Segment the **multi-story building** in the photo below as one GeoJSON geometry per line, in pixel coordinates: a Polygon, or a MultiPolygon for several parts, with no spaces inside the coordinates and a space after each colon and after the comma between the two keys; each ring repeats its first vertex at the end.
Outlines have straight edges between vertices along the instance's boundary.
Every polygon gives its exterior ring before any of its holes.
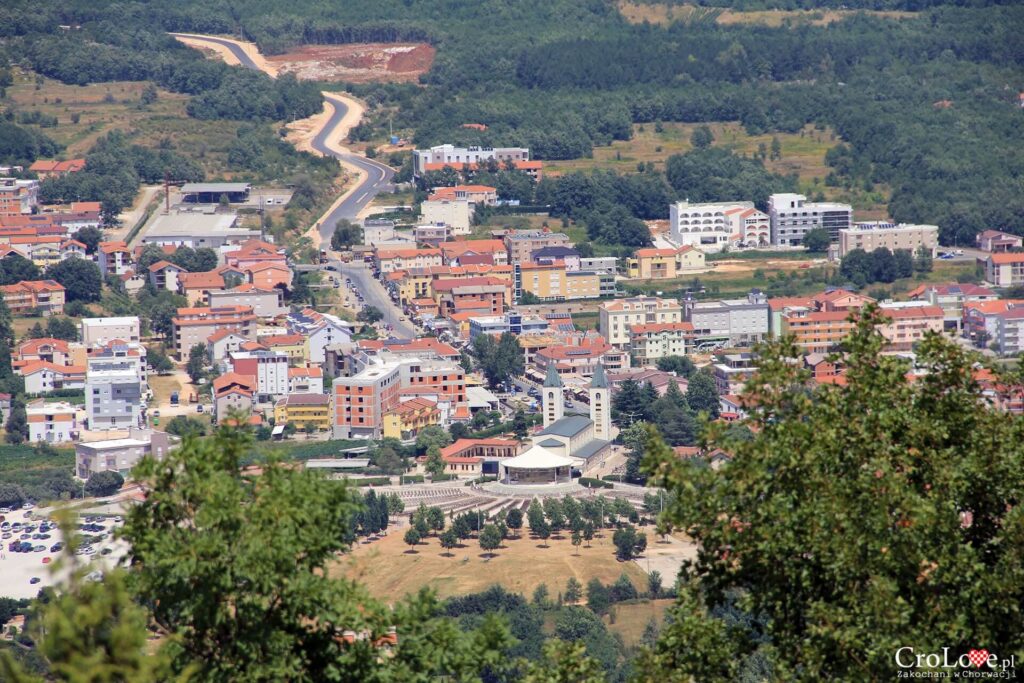
{"type": "Polygon", "coordinates": [[[421,214],[421,221],[426,224],[448,226],[451,230],[451,234],[456,236],[469,234],[474,212],[474,204],[464,199],[440,199],[424,201],[420,204],[421,214]]]}
{"type": "Polygon", "coordinates": [[[126,243],[122,241],[99,242],[96,254],[96,261],[103,275],[122,275],[132,269],[131,251],[126,243]]]}
{"type": "Polygon", "coordinates": [[[130,427],[128,437],[86,442],[75,442],[75,477],[86,481],[91,475],[105,471],[115,471],[127,479],[136,464],[144,457],[151,455],[159,460],[180,444],[180,438],[165,432],[130,427]]]}
{"type": "Polygon", "coordinates": [[[167,290],[173,292],[177,292],[178,288],[178,278],[183,274],[189,272],[181,267],[164,259],[151,264],[148,268],[148,275],[149,281],[152,287],[158,290],[167,290]]]}
{"type": "Polygon", "coordinates": [[[222,275],[216,271],[207,271],[209,272],[181,273],[178,279],[178,293],[185,296],[190,306],[209,305],[209,294],[213,291],[223,291],[225,283],[222,275]]]}
{"type": "Polygon", "coordinates": [[[550,246],[571,246],[571,242],[565,233],[552,232],[545,230],[518,230],[507,233],[504,238],[510,263],[522,263],[529,262],[533,252],[550,246]]]}
{"type": "Polygon", "coordinates": [[[140,342],[140,319],[136,316],[124,316],[122,317],[85,318],[80,322],[82,342],[88,347],[106,343],[116,339],[128,342],[140,342]]]}
{"type": "Polygon", "coordinates": [[[78,427],[76,417],[78,407],[66,402],[47,402],[40,398],[26,403],[26,414],[29,431],[29,442],[34,443],[38,442],[57,443],[69,442],[78,438],[78,427]]]}
{"type": "Polygon", "coordinates": [[[963,318],[964,304],[996,300],[999,296],[993,291],[980,285],[970,284],[949,283],[921,285],[907,294],[912,301],[918,301],[929,305],[942,307],[944,314],[945,328],[960,330],[963,318]]]}
{"type": "Polygon", "coordinates": [[[628,273],[630,278],[643,279],[672,279],[680,276],[688,272],[700,271],[705,268],[705,253],[694,246],[684,246],[677,248],[646,248],[635,251],[633,257],[627,260],[628,273]]]}
{"type": "Polygon", "coordinates": [[[829,353],[837,349],[839,345],[855,328],[855,323],[849,320],[849,311],[819,311],[811,309],[795,308],[783,314],[781,318],[781,335],[793,335],[796,344],[813,353],[829,353]]]}
{"type": "Polygon", "coordinates": [[[575,373],[586,379],[593,376],[599,364],[609,372],[620,372],[630,367],[630,356],[627,351],[615,348],[601,338],[577,343],[546,347],[538,350],[533,361],[542,375],[548,371],[549,366],[553,366],[559,375],[575,373]]]}
{"type": "Polygon", "coordinates": [[[384,417],[383,436],[387,438],[394,438],[402,440],[415,439],[418,432],[426,427],[440,424],[441,414],[436,402],[422,397],[416,397],[403,401],[394,408],[386,413],[384,417]]]}
{"type": "Polygon", "coordinates": [[[599,309],[599,332],[613,346],[620,349],[629,348],[631,328],[636,325],[677,323],[682,321],[682,307],[677,300],[646,296],[639,296],[600,303],[599,309]]]}
{"type": "Polygon", "coordinates": [[[252,409],[257,388],[255,377],[231,372],[219,376],[213,380],[212,385],[214,404],[214,414],[219,424],[231,413],[248,414],[252,409]]]}
{"type": "MultiPolygon", "coordinates": [[[[446,225],[418,225],[413,228],[413,238],[415,243],[429,247],[438,247],[452,236],[452,229],[446,225]]],[[[364,244],[375,244],[365,238],[364,239],[364,244]]]]}
{"type": "Polygon", "coordinates": [[[891,251],[906,250],[916,255],[922,247],[933,257],[937,254],[938,242],[938,226],[928,225],[897,224],[882,221],[856,222],[853,227],[839,230],[839,257],[843,258],[852,250],[861,249],[868,253],[884,247],[891,251]]]}
{"type": "Polygon", "coordinates": [[[70,365],[56,364],[48,361],[34,360],[18,364],[14,369],[15,374],[23,377],[26,393],[40,395],[66,389],[82,389],[85,385],[85,375],[86,369],[84,365],[70,365]]]}
{"type": "Polygon", "coordinates": [[[608,277],[592,271],[569,271],[563,261],[551,263],[519,263],[515,265],[516,298],[520,298],[524,292],[529,292],[543,301],[560,301],[593,298],[600,298],[602,291],[602,281],[608,277]]]}
{"type": "Polygon", "coordinates": [[[495,265],[507,266],[508,262],[507,250],[503,241],[496,239],[467,239],[447,242],[440,245],[445,264],[453,267],[472,265],[482,265],[486,266],[495,265]],[[481,264],[473,264],[470,257],[477,258],[485,257],[481,264]]]}
{"type": "Polygon", "coordinates": [[[0,216],[8,216],[26,214],[31,214],[38,204],[38,196],[39,180],[23,180],[12,178],[0,178],[0,216]]]}
{"type": "Polygon", "coordinates": [[[473,311],[480,315],[499,315],[503,313],[508,291],[507,283],[498,278],[484,277],[450,280],[437,280],[432,283],[433,300],[438,304],[440,315],[445,316],[460,312],[473,311]]]}
{"type": "Polygon", "coordinates": [[[788,193],[772,194],[769,199],[769,212],[771,227],[772,244],[776,246],[800,246],[804,235],[811,230],[819,228],[827,229],[831,242],[838,242],[841,230],[850,228],[852,223],[852,207],[846,204],[823,202],[807,202],[805,195],[788,193]]]}
{"type": "Polygon", "coordinates": [[[756,371],[756,356],[751,353],[721,354],[712,367],[712,375],[715,380],[717,391],[723,395],[738,395],[742,393],[745,385],[756,371]]]}
{"type": "Polygon", "coordinates": [[[209,337],[218,331],[224,329],[235,332],[250,339],[254,336],[257,319],[250,306],[224,306],[222,307],[183,308],[177,309],[177,314],[172,320],[172,343],[176,353],[182,359],[187,358],[192,347],[196,345],[206,345],[209,337]]]}
{"type": "Polygon", "coordinates": [[[660,358],[668,356],[681,356],[687,352],[687,345],[693,336],[693,325],[689,322],[678,322],[674,323],[661,323],[634,325],[630,329],[630,346],[634,357],[640,365],[648,365],[660,358]]]}
{"type": "Polygon", "coordinates": [[[985,261],[985,278],[987,282],[1000,287],[1008,287],[1024,283],[1024,253],[994,253],[989,255],[985,261]]]}
{"type": "Polygon", "coordinates": [[[694,345],[697,350],[705,350],[720,347],[724,345],[749,345],[763,340],[769,332],[770,311],[766,296],[758,290],[752,290],[745,299],[705,301],[686,300],[683,305],[685,320],[693,325],[694,345]]]}
{"type": "Polygon", "coordinates": [[[321,393],[317,394],[289,394],[276,402],[274,412],[276,425],[291,423],[300,428],[305,428],[306,425],[312,425],[319,431],[327,431],[331,429],[332,421],[329,395],[321,393]]]}
{"type": "Polygon", "coordinates": [[[516,162],[529,161],[530,153],[528,148],[510,147],[459,147],[449,144],[435,146],[424,150],[413,150],[413,169],[414,175],[419,176],[428,171],[441,169],[446,166],[450,166],[458,170],[465,166],[473,167],[492,160],[498,162],[500,166],[504,167],[506,162],[516,162]]]}
{"type": "Polygon", "coordinates": [[[533,335],[546,332],[550,325],[548,320],[539,316],[507,312],[501,316],[483,316],[471,318],[469,322],[469,340],[480,334],[487,334],[496,336],[506,332],[510,332],[518,336],[523,335],[533,335]]]}
{"type": "Polygon", "coordinates": [[[91,352],[87,360],[85,390],[86,408],[90,430],[127,428],[140,425],[146,387],[146,348],[137,343],[114,342],[91,352]]]}
{"type": "Polygon", "coordinates": [[[288,394],[300,394],[309,393],[324,394],[323,368],[316,366],[308,367],[291,367],[288,371],[288,394]]]}
{"type": "Polygon", "coordinates": [[[401,383],[399,362],[384,363],[371,363],[355,376],[336,378],[333,383],[334,407],[333,438],[378,438],[382,435],[384,424],[384,415],[398,405],[401,383]]]}
{"type": "Polygon", "coordinates": [[[38,312],[45,316],[62,314],[65,301],[65,288],[54,280],[40,280],[38,281],[23,281],[12,285],[0,286],[0,293],[12,314],[17,315],[29,315],[38,312]]]}
{"type": "Polygon", "coordinates": [[[246,282],[230,289],[217,291],[213,289],[207,292],[210,307],[239,306],[248,306],[252,308],[255,315],[261,318],[272,318],[288,312],[283,302],[283,294],[280,288],[262,289],[246,282]]]}
{"type": "Polygon", "coordinates": [[[1011,306],[994,316],[995,332],[990,343],[999,355],[1012,356],[1020,354],[1024,349],[1024,306],[1011,306]]]}
{"type": "Polygon", "coordinates": [[[922,341],[928,332],[941,333],[944,328],[944,310],[937,306],[921,305],[917,302],[887,302],[880,304],[880,309],[888,321],[878,326],[879,333],[888,341],[886,348],[890,351],[908,351],[913,349],[914,345],[922,341]]]}
{"type": "Polygon", "coordinates": [[[229,362],[234,373],[239,375],[256,378],[256,387],[257,401],[262,403],[269,402],[275,397],[283,396],[289,394],[289,369],[288,356],[283,353],[263,350],[241,351],[230,354],[229,362]]]}
{"type": "Polygon", "coordinates": [[[315,364],[323,363],[325,358],[325,348],[337,344],[350,342],[352,338],[352,328],[349,323],[332,314],[319,312],[314,309],[307,308],[297,312],[290,313],[286,318],[286,326],[290,334],[298,334],[305,337],[308,353],[307,360],[315,364]]]}
{"type": "Polygon", "coordinates": [[[757,210],[752,202],[707,203],[693,204],[684,201],[670,205],[670,234],[673,241],[684,246],[696,247],[705,252],[717,252],[730,245],[741,244],[748,246],[766,246],[769,233],[769,217],[757,210]]]}
{"type": "Polygon", "coordinates": [[[991,301],[975,302],[968,302],[964,304],[963,319],[963,336],[979,347],[986,347],[998,336],[999,317],[1009,311],[1024,308],[1024,299],[1000,299],[991,301]]]}
{"type": "Polygon", "coordinates": [[[411,248],[409,249],[376,249],[374,255],[376,268],[382,275],[399,270],[407,270],[415,268],[424,268],[442,265],[442,249],[433,248],[421,249],[411,248]]]}

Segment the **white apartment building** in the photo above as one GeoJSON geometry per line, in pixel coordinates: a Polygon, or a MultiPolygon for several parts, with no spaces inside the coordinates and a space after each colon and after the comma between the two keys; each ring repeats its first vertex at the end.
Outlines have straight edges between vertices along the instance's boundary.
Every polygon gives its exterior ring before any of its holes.
{"type": "Polygon", "coordinates": [[[500,147],[496,148],[475,146],[466,148],[462,147],[457,147],[451,144],[443,144],[424,150],[414,150],[413,155],[413,173],[418,176],[425,172],[427,164],[434,164],[441,163],[459,166],[466,164],[475,164],[493,159],[501,162],[510,161],[529,161],[530,153],[528,148],[500,147]]]}
{"type": "Polygon", "coordinates": [[[638,364],[642,366],[651,364],[659,358],[670,356],[681,356],[687,353],[687,341],[692,338],[693,330],[692,324],[688,322],[673,323],[633,325],[631,329],[631,350],[638,364]]]}
{"type": "Polygon", "coordinates": [[[144,346],[137,344],[114,344],[100,350],[91,352],[87,360],[85,394],[89,430],[128,428],[140,425],[146,385],[146,358],[144,346]]]}
{"type": "Polygon", "coordinates": [[[851,205],[826,202],[807,202],[805,195],[788,193],[772,194],[769,199],[769,212],[771,228],[771,243],[776,246],[800,246],[804,235],[811,230],[824,227],[828,232],[832,242],[838,242],[841,230],[850,228],[852,224],[852,210],[851,205]]]}
{"type": "Polygon", "coordinates": [[[241,375],[255,378],[259,402],[268,402],[277,397],[289,394],[289,373],[288,354],[280,352],[259,350],[250,352],[241,351],[230,354],[230,362],[233,372],[241,375]]]}
{"type": "Polygon", "coordinates": [[[725,345],[747,345],[761,341],[767,336],[769,330],[770,310],[766,296],[758,290],[752,290],[746,298],[739,299],[708,301],[697,301],[690,299],[684,302],[684,319],[693,325],[694,346],[697,351],[708,350],[725,345]]]}
{"type": "Polygon", "coordinates": [[[117,339],[127,342],[140,342],[140,322],[137,316],[121,317],[85,318],[81,320],[81,331],[82,341],[87,347],[108,342],[117,339]]]}
{"type": "Polygon", "coordinates": [[[670,205],[670,236],[678,245],[696,247],[705,252],[717,252],[730,245],[741,242],[750,246],[765,246],[768,242],[758,243],[762,232],[757,226],[762,226],[766,239],[769,232],[768,216],[757,210],[752,202],[704,203],[693,204],[683,201],[670,205]]]}
{"type": "Polygon", "coordinates": [[[76,419],[77,407],[66,402],[47,403],[44,399],[37,399],[27,403],[26,408],[27,419],[29,430],[29,441],[33,443],[37,442],[58,443],[71,441],[77,437],[77,423],[76,419]]]}
{"type": "Polygon", "coordinates": [[[631,328],[636,325],[675,323],[681,322],[683,313],[681,306],[677,300],[646,296],[640,296],[603,302],[599,307],[599,329],[602,336],[614,347],[620,349],[628,348],[630,342],[631,328]]]}
{"type": "Polygon", "coordinates": [[[860,249],[869,252],[885,247],[892,251],[907,250],[916,255],[920,248],[924,247],[933,258],[936,254],[938,245],[938,226],[930,225],[896,224],[884,221],[856,222],[853,227],[839,230],[839,257],[843,258],[846,254],[855,249],[860,249]]]}
{"type": "Polygon", "coordinates": [[[439,226],[443,225],[451,228],[451,235],[469,235],[473,213],[473,204],[465,199],[424,200],[421,204],[422,223],[439,226]]]}

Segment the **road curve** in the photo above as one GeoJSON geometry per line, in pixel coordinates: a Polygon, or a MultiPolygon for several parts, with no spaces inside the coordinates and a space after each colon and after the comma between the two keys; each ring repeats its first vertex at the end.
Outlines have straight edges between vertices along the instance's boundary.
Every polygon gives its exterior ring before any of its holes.
{"type": "MultiPolygon", "coordinates": [[[[340,219],[356,221],[360,212],[369,204],[378,193],[391,190],[391,180],[394,174],[394,170],[383,164],[353,153],[339,153],[330,148],[327,143],[347,113],[347,106],[340,100],[327,97],[324,105],[333,108],[333,113],[311,142],[312,148],[325,155],[331,156],[346,164],[358,168],[362,175],[361,182],[321,222],[320,229],[321,237],[324,242],[329,242],[335,226],[340,219]]],[[[259,65],[238,45],[232,41],[212,36],[184,33],[171,33],[172,36],[178,36],[215,44],[229,50],[243,68],[262,71],[259,65]]]]}

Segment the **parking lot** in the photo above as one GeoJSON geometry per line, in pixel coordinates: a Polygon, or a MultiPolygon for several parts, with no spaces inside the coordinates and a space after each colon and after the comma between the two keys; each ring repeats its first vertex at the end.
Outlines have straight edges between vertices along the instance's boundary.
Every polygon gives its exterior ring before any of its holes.
{"type": "MultiPolygon", "coordinates": [[[[41,588],[53,585],[66,578],[68,571],[66,567],[55,574],[50,567],[64,553],[57,544],[66,542],[57,526],[48,527],[52,509],[16,510],[2,516],[6,519],[0,524],[2,543],[0,550],[0,596],[18,599],[35,597],[41,588]],[[32,544],[33,550],[26,552],[15,552],[10,545],[17,542],[32,544]],[[25,531],[27,525],[32,531],[25,531]]],[[[80,547],[79,561],[87,565],[90,571],[104,572],[114,567],[127,552],[126,542],[112,538],[114,529],[120,525],[119,516],[115,514],[92,515],[84,513],[77,522],[87,528],[75,531],[93,540],[89,543],[90,551],[80,547]]]]}

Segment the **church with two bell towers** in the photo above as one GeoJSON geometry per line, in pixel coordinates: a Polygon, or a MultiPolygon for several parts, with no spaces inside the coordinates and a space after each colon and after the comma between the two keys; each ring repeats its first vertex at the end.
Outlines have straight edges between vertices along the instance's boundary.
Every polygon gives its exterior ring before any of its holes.
{"type": "Polygon", "coordinates": [[[588,388],[589,402],[589,416],[566,413],[563,384],[554,365],[550,363],[541,393],[541,407],[543,419],[543,428],[531,437],[531,445],[528,451],[545,451],[574,460],[577,468],[610,454],[612,438],[610,389],[603,365],[598,364],[588,388]]]}

